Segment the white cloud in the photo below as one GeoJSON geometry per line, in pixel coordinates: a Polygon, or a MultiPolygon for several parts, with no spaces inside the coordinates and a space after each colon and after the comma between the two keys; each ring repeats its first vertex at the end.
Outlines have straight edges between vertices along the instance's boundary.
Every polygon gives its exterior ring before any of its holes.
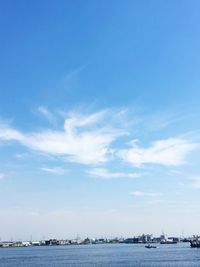
{"type": "Polygon", "coordinates": [[[7,140],[7,141],[11,140],[22,141],[23,139],[23,135],[18,131],[14,129],[10,128],[5,125],[0,125],[0,140],[7,140]]]}
{"type": "Polygon", "coordinates": [[[0,180],[1,180],[5,179],[6,175],[4,173],[0,173],[0,180]]]}
{"type": "Polygon", "coordinates": [[[185,159],[187,154],[191,151],[197,148],[199,145],[191,143],[186,140],[179,138],[171,138],[169,139],[159,140],[154,142],[151,147],[145,148],[140,148],[136,143],[132,143],[132,147],[128,149],[121,150],[118,154],[119,157],[137,167],[146,164],[158,164],[168,166],[177,166],[185,163],[185,159]]]}
{"type": "Polygon", "coordinates": [[[67,173],[68,171],[68,170],[58,167],[50,167],[52,168],[48,167],[41,167],[40,169],[45,172],[51,173],[52,174],[63,175],[67,173]]]}
{"type": "Polygon", "coordinates": [[[87,116],[82,116],[75,114],[70,114],[64,123],[64,131],[58,131],[47,130],[31,133],[23,133],[4,125],[0,127],[0,140],[14,140],[31,149],[51,155],[56,156],[61,156],[66,158],[70,161],[85,164],[95,164],[105,162],[107,161],[112,153],[110,146],[113,141],[119,136],[125,134],[122,131],[113,129],[112,127],[104,127],[99,124],[107,114],[104,112],[100,112],[87,116]]]}
{"type": "Polygon", "coordinates": [[[137,173],[133,173],[117,172],[110,172],[109,170],[102,168],[94,168],[92,169],[87,171],[87,173],[91,176],[93,176],[104,179],[108,179],[123,178],[136,178],[141,176],[141,174],[137,173]]]}
{"type": "Polygon", "coordinates": [[[135,192],[131,192],[130,194],[135,197],[158,197],[162,195],[161,193],[157,193],[147,192],[137,191],[133,191],[135,192]]]}
{"type": "MultiPolygon", "coordinates": [[[[84,116],[79,113],[69,113],[63,123],[63,130],[57,130],[47,129],[29,133],[26,133],[19,131],[4,124],[0,124],[0,140],[11,141],[17,141],[22,145],[32,150],[40,152],[50,156],[58,156],[73,162],[85,164],[97,164],[106,162],[114,156],[117,156],[134,166],[139,167],[145,164],[158,164],[168,166],[177,166],[185,163],[185,160],[188,153],[198,147],[198,145],[181,138],[173,138],[155,141],[150,147],[140,147],[137,140],[130,141],[130,148],[124,149],[119,149],[111,147],[112,143],[118,138],[123,135],[127,135],[126,131],[121,129],[121,125],[126,125],[126,119],[123,119],[127,111],[123,110],[119,111],[108,110],[104,110],[85,116],[84,116]]],[[[118,177],[127,176],[122,173],[105,173],[104,169],[100,174],[99,170],[97,176],[114,178],[118,177]]],[[[40,107],[39,109],[41,113],[51,120],[53,120],[53,115],[45,107],[40,107]]]]}

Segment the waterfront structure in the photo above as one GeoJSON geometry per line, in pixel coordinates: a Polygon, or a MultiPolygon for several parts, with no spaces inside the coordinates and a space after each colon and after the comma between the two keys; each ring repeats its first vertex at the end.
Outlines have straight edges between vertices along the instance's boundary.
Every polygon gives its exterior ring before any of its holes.
{"type": "Polygon", "coordinates": [[[176,237],[169,237],[169,238],[164,235],[162,235],[159,237],[154,237],[151,235],[147,234],[143,234],[139,236],[130,237],[126,238],[119,237],[121,238],[116,237],[114,238],[90,238],[88,237],[84,239],[79,238],[71,239],[50,239],[38,241],[4,241],[0,242],[0,248],[20,247],[39,246],[55,246],[74,245],[105,244],[115,244],[119,243],[130,244],[151,244],[155,243],[166,244],[176,244],[179,242],[190,242],[191,247],[200,247],[200,237],[196,236],[192,236],[194,237],[192,238],[183,239],[183,240],[176,237]]]}
{"type": "Polygon", "coordinates": [[[196,237],[192,240],[190,240],[190,244],[191,248],[200,248],[200,237],[198,236],[196,237]]]}

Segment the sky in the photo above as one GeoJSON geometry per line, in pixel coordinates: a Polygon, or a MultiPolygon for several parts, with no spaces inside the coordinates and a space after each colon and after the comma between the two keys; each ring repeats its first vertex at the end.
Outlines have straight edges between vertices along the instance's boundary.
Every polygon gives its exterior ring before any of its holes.
{"type": "Polygon", "coordinates": [[[47,1],[7,0],[0,3],[0,193],[0,240],[58,238],[131,236],[147,233],[159,236],[162,232],[175,236],[199,234],[200,208],[200,130],[199,126],[200,100],[200,30],[199,1],[158,0],[96,1],[89,0],[47,1]]]}

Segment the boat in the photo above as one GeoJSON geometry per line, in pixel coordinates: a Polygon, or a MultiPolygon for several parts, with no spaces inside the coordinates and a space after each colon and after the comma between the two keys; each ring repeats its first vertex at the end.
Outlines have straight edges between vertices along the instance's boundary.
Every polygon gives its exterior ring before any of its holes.
{"type": "Polygon", "coordinates": [[[200,239],[198,238],[197,238],[193,240],[190,240],[190,244],[191,248],[200,248],[200,239]]]}
{"type": "Polygon", "coordinates": [[[154,246],[149,244],[144,247],[149,249],[152,248],[157,248],[157,246],[154,246]]]}
{"type": "Polygon", "coordinates": [[[163,233],[162,238],[160,242],[160,244],[176,244],[179,243],[175,240],[173,239],[175,238],[169,238],[164,234],[163,233]]]}

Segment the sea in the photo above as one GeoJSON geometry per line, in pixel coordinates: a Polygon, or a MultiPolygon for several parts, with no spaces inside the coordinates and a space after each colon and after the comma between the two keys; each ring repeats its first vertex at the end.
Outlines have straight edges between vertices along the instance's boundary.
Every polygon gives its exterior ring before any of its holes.
{"type": "Polygon", "coordinates": [[[158,248],[147,249],[144,244],[112,244],[92,245],[58,246],[50,246],[15,248],[0,248],[0,267],[62,267],[66,266],[79,267],[108,267],[127,267],[131,266],[138,267],[194,267],[200,267],[200,248],[190,248],[189,243],[178,243],[180,244],[162,245],[158,244],[158,248]]]}

